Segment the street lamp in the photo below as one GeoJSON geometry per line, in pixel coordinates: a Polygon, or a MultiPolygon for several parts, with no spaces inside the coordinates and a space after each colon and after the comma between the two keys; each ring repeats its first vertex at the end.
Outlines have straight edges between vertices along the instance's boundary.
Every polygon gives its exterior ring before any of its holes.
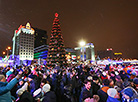
{"type": "Polygon", "coordinates": [[[8,53],[9,55],[8,51],[12,48],[8,46],[6,49],[7,53],[7,59],[8,57],[8,53]]]}
{"type": "Polygon", "coordinates": [[[80,41],[80,43],[79,43],[82,48],[82,59],[84,62],[85,57],[84,59],[84,53],[85,41],[80,41]]]}
{"type": "Polygon", "coordinates": [[[8,50],[12,49],[10,48],[12,47],[8,47],[8,50]]]}
{"type": "Polygon", "coordinates": [[[79,42],[80,46],[84,46],[85,45],[85,41],[80,41],[80,44],[79,42]]]}
{"type": "Polygon", "coordinates": [[[3,51],[3,55],[7,54],[5,53],[7,52],[3,51]]]}

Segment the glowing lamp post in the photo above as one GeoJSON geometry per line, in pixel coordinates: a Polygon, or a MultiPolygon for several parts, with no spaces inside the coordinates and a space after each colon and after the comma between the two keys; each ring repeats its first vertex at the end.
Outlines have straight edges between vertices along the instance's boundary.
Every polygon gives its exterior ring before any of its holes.
{"type": "Polygon", "coordinates": [[[7,52],[7,59],[8,57],[8,53],[9,55],[8,51],[12,48],[10,47],[8,47],[6,48],[7,52]]]}
{"type": "Polygon", "coordinates": [[[84,53],[85,41],[82,41],[79,43],[82,48],[82,60],[84,61],[85,60],[84,55],[84,53]]]}
{"type": "Polygon", "coordinates": [[[3,52],[3,55],[7,54],[5,53],[7,52],[3,52]]]}

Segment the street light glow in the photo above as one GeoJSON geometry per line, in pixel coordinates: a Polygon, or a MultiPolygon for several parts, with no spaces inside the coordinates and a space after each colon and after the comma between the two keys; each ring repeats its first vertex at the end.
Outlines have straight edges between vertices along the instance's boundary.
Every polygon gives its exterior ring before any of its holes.
{"type": "Polygon", "coordinates": [[[5,53],[7,52],[3,52],[3,55],[7,54],[5,53]]]}
{"type": "Polygon", "coordinates": [[[9,51],[11,48],[12,47],[8,47],[9,51]]]}
{"type": "Polygon", "coordinates": [[[80,41],[80,44],[79,42],[80,46],[84,46],[85,45],[85,41],[80,41]]]}

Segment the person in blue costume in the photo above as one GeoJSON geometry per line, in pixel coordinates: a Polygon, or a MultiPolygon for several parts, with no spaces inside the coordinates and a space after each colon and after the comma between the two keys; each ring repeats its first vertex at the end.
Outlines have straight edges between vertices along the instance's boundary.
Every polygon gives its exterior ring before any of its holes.
{"type": "Polygon", "coordinates": [[[0,74],[0,102],[12,102],[12,97],[10,91],[16,84],[21,77],[22,76],[22,72],[18,72],[20,73],[8,83],[7,81],[6,83],[6,79],[4,75],[2,74],[0,74]]]}

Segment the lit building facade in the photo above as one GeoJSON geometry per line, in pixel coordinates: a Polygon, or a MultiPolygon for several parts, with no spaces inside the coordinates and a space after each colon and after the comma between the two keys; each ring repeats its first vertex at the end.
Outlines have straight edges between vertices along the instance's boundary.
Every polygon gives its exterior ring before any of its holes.
{"type": "Polygon", "coordinates": [[[67,47],[65,48],[66,54],[66,56],[65,54],[67,61],[72,61],[70,62],[76,61],[77,57],[76,59],[76,50],[75,52],[74,48],[67,47]]]}
{"type": "Polygon", "coordinates": [[[95,54],[94,47],[93,43],[90,43],[86,44],[86,59],[88,60],[95,61],[95,54]]]}
{"type": "Polygon", "coordinates": [[[12,53],[13,57],[15,55],[19,55],[19,59],[22,60],[33,60],[34,58],[34,34],[35,30],[32,28],[31,27],[29,23],[27,23],[26,26],[19,25],[21,26],[17,29],[19,30],[15,30],[13,40],[12,38],[13,42],[13,48],[12,53]]]}
{"type": "Polygon", "coordinates": [[[95,54],[94,47],[93,43],[89,43],[87,44],[82,47],[76,47],[75,49],[76,51],[76,55],[78,59],[86,61],[88,60],[91,61],[95,61],[95,54]]]}
{"type": "Polygon", "coordinates": [[[48,58],[47,57],[48,51],[47,38],[48,40],[47,31],[41,29],[35,28],[33,29],[35,30],[34,37],[34,59],[40,59],[40,60],[48,58]]]}
{"type": "Polygon", "coordinates": [[[48,45],[43,45],[41,46],[40,46],[34,49],[34,59],[40,59],[38,58],[42,59],[46,59],[47,58],[48,50],[48,45]]]}

